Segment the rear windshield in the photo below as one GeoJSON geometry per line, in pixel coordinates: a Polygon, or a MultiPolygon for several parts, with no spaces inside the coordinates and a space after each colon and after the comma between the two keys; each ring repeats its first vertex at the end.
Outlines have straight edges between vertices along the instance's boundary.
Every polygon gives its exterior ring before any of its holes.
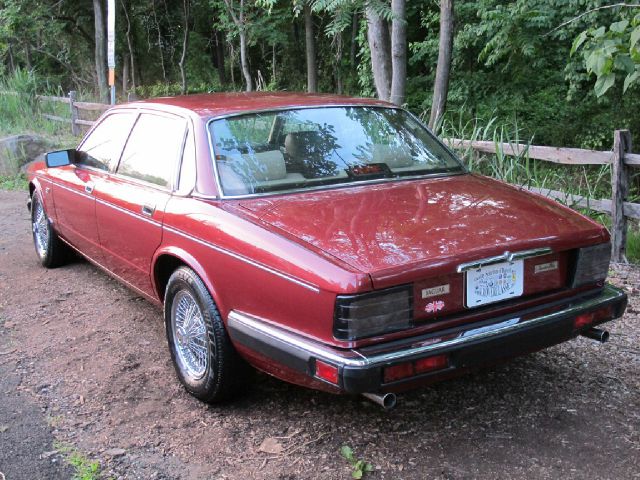
{"type": "Polygon", "coordinates": [[[354,106],[310,108],[255,113],[211,121],[210,127],[217,171],[222,189],[226,196],[234,196],[295,190],[383,179],[390,180],[424,175],[462,172],[463,168],[457,159],[421,124],[405,111],[391,108],[354,106]]]}

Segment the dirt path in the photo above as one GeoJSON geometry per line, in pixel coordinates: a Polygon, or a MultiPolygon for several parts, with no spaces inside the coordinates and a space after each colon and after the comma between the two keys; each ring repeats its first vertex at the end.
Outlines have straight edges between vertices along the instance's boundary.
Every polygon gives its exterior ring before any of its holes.
{"type": "MultiPolygon", "coordinates": [[[[398,409],[388,413],[359,398],[339,397],[302,389],[259,375],[249,394],[235,404],[211,407],[200,403],[181,390],[170,362],[159,311],[87,263],[79,262],[50,272],[39,266],[32,248],[24,192],[0,192],[0,351],[16,348],[16,352],[0,356],[3,367],[21,376],[21,388],[31,393],[55,421],[53,433],[59,441],[73,444],[91,458],[100,459],[104,474],[127,479],[350,479],[350,469],[337,451],[344,444],[375,466],[370,479],[555,478],[640,478],[640,384],[639,269],[616,269],[614,282],[633,293],[629,314],[611,326],[611,341],[604,346],[582,338],[496,368],[401,396],[398,409]],[[260,452],[260,443],[271,436],[284,450],[279,455],[260,452]]],[[[0,411],[0,424],[19,425],[19,418],[0,411]]]]}

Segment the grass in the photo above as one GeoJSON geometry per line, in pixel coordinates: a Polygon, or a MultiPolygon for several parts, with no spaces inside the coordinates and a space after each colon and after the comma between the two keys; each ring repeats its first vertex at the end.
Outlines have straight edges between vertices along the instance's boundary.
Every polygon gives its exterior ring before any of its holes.
{"type": "Polygon", "coordinates": [[[0,175],[0,189],[7,190],[12,190],[17,191],[21,190],[28,191],[28,182],[26,176],[22,174],[15,176],[6,176],[0,175]]]}
{"type": "MultiPolygon", "coordinates": [[[[0,76],[0,137],[17,134],[35,133],[60,140],[60,143],[69,144],[72,137],[69,123],[58,122],[49,120],[43,117],[43,113],[64,118],[70,118],[69,105],[64,103],[39,100],[37,94],[53,96],[66,96],[59,88],[52,88],[46,80],[42,80],[32,71],[18,69],[10,75],[0,76]]],[[[75,139],[70,144],[77,143],[75,139]]]]}
{"type": "Polygon", "coordinates": [[[628,231],[627,236],[626,255],[629,262],[636,263],[640,263],[640,228],[631,226],[628,231]]]}
{"type": "Polygon", "coordinates": [[[73,480],[98,480],[101,478],[100,465],[97,460],[91,460],[79,452],[73,447],[67,444],[55,441],[54,444],[54,449],[63,454],[68,464],[74,468],[73,480]]]}

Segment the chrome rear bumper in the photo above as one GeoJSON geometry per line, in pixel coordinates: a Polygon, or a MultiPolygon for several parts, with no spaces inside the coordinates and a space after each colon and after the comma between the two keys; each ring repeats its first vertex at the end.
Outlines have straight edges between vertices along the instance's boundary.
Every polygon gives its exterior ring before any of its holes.
{"type": "Polygon", "coordinates": [[[228,317],[227,327],[232,340],[285,366],[314,377],[316,359],[335,366],[339,368],[339,388],[349,393],[357,393],[392,390],[404,383],[427,383],[436,377],[450,376],[454,371],[492,363],[548,347],[570,339],[596,324],[620,317],[626,308],[627,298],[625,293],[609,284],[601,289],[507,315],[446,330],[356,349],[340,349],[311,340],[238,311],[231,311],[228,317]],[[448,354],[448,368],[386,384],[383,379],[383,368],[440,354],[448,354]],[[612,305],[611,317],[588,325],[580,329],[574,329],[574,319],[579,315],[591,312],[612,305]]]}

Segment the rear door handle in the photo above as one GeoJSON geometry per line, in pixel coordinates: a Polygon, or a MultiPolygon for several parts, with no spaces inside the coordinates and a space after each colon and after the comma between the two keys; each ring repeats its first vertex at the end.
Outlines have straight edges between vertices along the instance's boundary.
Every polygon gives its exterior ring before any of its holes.
{"type": "Polygon", "coordinates": [[[155,205],[143,204],[141,210],[143,215],[150,216],[152,216],[155,210],[155,205]]]}
{"type": "Polygon", "coordinates": [[[85,184],[84,189],[87,194],[92,194],[93,191],[95,186],[93,182],[90,181],[85,184]]]}

